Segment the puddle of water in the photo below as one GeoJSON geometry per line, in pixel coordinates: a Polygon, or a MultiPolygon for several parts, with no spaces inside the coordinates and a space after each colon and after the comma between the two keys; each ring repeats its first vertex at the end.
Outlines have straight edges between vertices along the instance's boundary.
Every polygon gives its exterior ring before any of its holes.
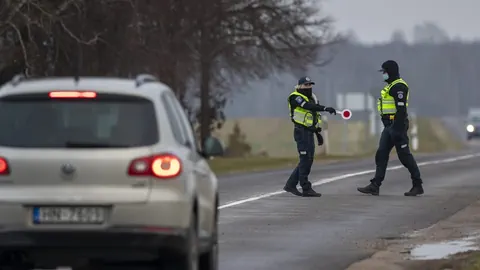
{"type": "Polygon", "coordinates": [[[411,250],[410,255],[411,259],[416,260],[430,260],[443,259],[455,254],[470,251],[480,250],[475,240],[479,237],[477,236],[472,236],[458,240],[427,244],[420,245],[416,247],[411,250]]]}

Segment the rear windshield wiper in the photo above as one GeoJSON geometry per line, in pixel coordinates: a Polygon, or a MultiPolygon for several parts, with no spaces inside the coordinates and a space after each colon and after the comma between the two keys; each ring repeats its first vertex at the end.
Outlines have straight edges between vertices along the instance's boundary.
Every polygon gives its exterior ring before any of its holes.
{"type": "Polygon", "coordinates": [[[104,143],[81,141],[68,141],[66,142],[65,143],[65,147],[68,148],[123,148],[128,147],[130,146],[124,145],[114,144],[104,143]]]}

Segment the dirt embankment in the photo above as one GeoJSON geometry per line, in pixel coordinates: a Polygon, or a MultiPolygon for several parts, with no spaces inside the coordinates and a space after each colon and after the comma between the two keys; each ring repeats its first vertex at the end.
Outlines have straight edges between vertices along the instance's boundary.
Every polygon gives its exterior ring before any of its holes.
{"type": "Polygon", "coordinates": [[[379,251],[369,258],[351,265],[347,270],[480,270],[480,234],[480,215],[480,201],[479,201],[460,211],[454,215],[430,227],[407,235],[402,239],[387,241],[385,249],[379,251]]]}

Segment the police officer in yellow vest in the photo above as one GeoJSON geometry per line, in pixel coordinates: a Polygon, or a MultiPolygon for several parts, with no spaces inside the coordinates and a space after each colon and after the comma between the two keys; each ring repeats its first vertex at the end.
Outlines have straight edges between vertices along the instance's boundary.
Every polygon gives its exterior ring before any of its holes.
{"type": "Polygon", "coordinates": [[[379,195],[379,189],[385,176],[391,150],[395,146],[398,157],[402,164],[409,170],[413,185],[410,191],[404,193],[405,196],[416,196],[424,193],[420,172],[416,162],[409,148],[409,140],[407,132],[409,127],[409,123],[407,111],[409,94],[409,88],[406,82],[400,77],[398,64],[392,60],[388,60],[382,64],[382,69],[379,71],[383,73],[384,81],[388,83],[381,92],[380,98],[378,100],[377,107],[384,126],[379,143],[375,158],[376,166],[376,172],[374,177],[369,185],[365,187],[357,188],[358,192],[374,195],[379,195]]]}
{"type": "Polygon", "coordinates": [[[320,134],[321,128],[321,116],[319,112],[326,111],[332,114],[336,114],[336,110],[331,107],[327,107],[320,105],[316,96],[312,92],[312,88],[315,83],[307,77],[300,78],[294,91],[289,95],[288,100],[291,121],[294,123],[294,138],[297,145],[297,149],[299,153],[299,162],[286,183],[284,190],[298,196],[311,197],[319,197],[322,195],[314,191],[311,184],[308,179],[309,174],[314,160],[315,146],[314,136],[316,133],[319,144],[323,144],[323,140],[320,134]],[[296,186],[299,182],[303,192],[299,192],[296,186]]]}

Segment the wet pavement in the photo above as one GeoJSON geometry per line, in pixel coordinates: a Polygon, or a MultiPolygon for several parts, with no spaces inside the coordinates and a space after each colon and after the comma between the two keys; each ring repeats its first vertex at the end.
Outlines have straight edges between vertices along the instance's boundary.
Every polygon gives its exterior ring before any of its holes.
{"type": "Polygon", "coordinates": [[[274,172],[245,174],[224,177],[220,179],[221,200],[220,234],[220,270],[289,270],[294,268],[305,270],[343,270],[354,262],[367,257],[374,253],[382,244],[382,239],[398,237],[407,232],[427,227],[465,207],[480,198],[480,186],[478,168],[480,161],[476,148],[468,151],[437,155],[425,155],[417,157],[425,184],[426,194],[420,197],[406,197],[402,194],[411,187],[408,171],[401,166],[398,161],[392,161],[390,166],[394,168],[388,172],[379,197],[364,195],[357,192],[355,187],[366,185],[372,176],[373,160],[352,161],[326,165],[318,165],[312,174],[311,181],[316,183],[316,190],[324,195],[320,198],[303,198],[280,192],[290,172],[286,170],[274,172]]]}

